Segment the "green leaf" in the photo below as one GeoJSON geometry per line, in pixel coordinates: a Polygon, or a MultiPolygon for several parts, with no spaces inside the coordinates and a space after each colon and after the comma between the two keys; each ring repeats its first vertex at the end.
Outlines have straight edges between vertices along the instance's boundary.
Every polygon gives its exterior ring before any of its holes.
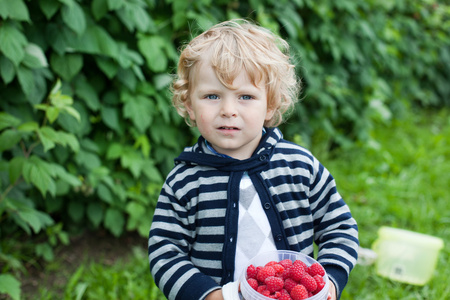
{"type": "Polygon", "coordinates": [[[0,130],[2,130],[9,127],[15,127],[19,125],[21,121],[17,118],[12,115],[5,112],[0,112],[0,130]]]}
{"type": "Polygon", "coordinates": [[[154,113],[154,105],[152,101],[148,98],[141,95],[135,96],[125,96],[121,98],[125,102],[123,110],[125,118],[131,119],[131,120],[135,126],[141,133],[146,131],[149,127],[152,121],[152,116],[154,113]]]}
{"type": "Polygon", "coordinates": [[[11,184],[14,184],[19,178],[22,174],[23,166],[25,159],[26,158],[19,156],[17,156],[12,159],[11,160],[9,164],[9,179],[11,184]]]}
{"type": "Polygon", "coordinates": [[[119,67],[116,62],[115,63],[112,59],[101,57],[96,57],[96,61],[97,65],[108,78],[109,79],[110,79],[114,78],[118,71],[119,67]]]}
{"type": "Polygon", "coordinates": [[[80,54],[65,54],[63,57],[55,53],[51,53],[50,62],[52,69],[66,81],[70,81],[81,69],[83,65],[83,56],[80,54]]]}
{"type": "Polygon", "coordinates": [[[55,174],[56,176],[69,184],[74,187],[83,185],[79,178],[70,173],[60,165],[56,164],[53,164],[53,167],[55,171],[55,174]]]}
{"type": "Polygon", "coordinates": [[[93,224],[95,228],[98,228],[103,218],[103,215],[104,213],[102,205],[98,202],[91,202],[88,204],[87,211],[87,215],[89,219],[93,224]]]}
{"type": "Polygon", "coordinates": [[[71,106],[73,104],[73,100],[72,97],[62,94],[59,90],[56,94],[52,93],[50,95],[51,104],[58,108],[62,109],[67,106],[71,106]]]}
{"type": "Polygon", "coordinates": [[[74,109],[80,114],[80,121],[78,121],[73,117],[68,114],[64,113],[59,115],[57,122],[66,132],[72,133],[78,136],[83,136],[89,133],[92,129],[87,109],[81,101],[78,101],[73,104],[74,109]]]}
{"type": "Polygon", "coordinates": [[[110,207],[109,207],[106,212],[104,220],[104,226],[111,231],[111,233],[117,237],[121,235],[122,234],[125,222],[125,219],[122,213],[118,210],[114,208],[110,207]]]}
{"type": "Polygon", "coordinates": [[[50,106],[44,111],[46,112],[46,116],[50,123],[53,124],[55,122],[59,115],[60,109],[56,107],[50,106]]]}
{"type": "Polygon", "coordinates": [[[118,132],[122,132],[122,129],[119,122],[119,113],[117,108],[113,107],[109,107],[105,105],[104,104],[101,108],[101,116],[103,121],[109,128],[113,129],[118,132]]]}
{"type": "Polygon", "coordinates": [[[44,213],[45,212],[38,211],[32,208],[27,208],[23,207],[18,210],[17,211],[18,216],[31,227],[36,234],[40,232],[43,229],[51,225],[53,225],[53,221],[48,214],[44,213]]]}
{"type": "Polygon", "coordinates": [[[137,85],[137,79],[135,74],[132,69],[120,69],[117,75],[118,80],[130,90],[135,90],[137,85]]]}
{"type": "Polygon", "coordinates": [[[20,281],[18,281],[15,277],[10,274],[0,274],[0,293],[9,295],[14,300],[20,300],[21,298],[21,288],[20,290],[21,285],[20,281]]]}
{"type": "Polygon", "coordinates": [[[75,1],[67,1],[71,4],[67,5],[64,5],[61,10],[63,20],[66,25],[73,30],[80,36],[83,34],[86,29],[86,22],[85,15],[80,5],[75,1]]]}
{"type": "Polygon", "coordinates": [[[38,123],[34,122],[28,122],[21,124],[17,129],[18,131],[26,133],[36,131],[40,128],[39,127],[38,123]]]}
{"type": "Polygon", "coordinates": [[[157,72],[163,72],[167,69],[168,61],[167,56],[164,50],[166,46],[166,41],[162,37],[158,36],[142,36],[138,41],[138,47],[141,53],[145,57],[148,66],[152,71],[157,72]]]}
{"type": "Polygon", "coordinates": [[[48,262],[52,261],[54,259],[54,255],[53,250],[49,243],[45,242],[43,243],[37,244],[35,248],[35,252],[38,257],[41,257],[48,262]]]}
{"type": "Polygon", "coordinates": [[[80,148],[79,142],[75,135],[62,131],[58,131],[57,133],[58,139],[59,140],[55,141],[57,143],[63,145],[61,146],[66,146],[68,145],[74,152],[78,152],[80,148]]]}
{"type": "Polygon", "coordinates": [[[122,167],[129,169],[135,178],[139,177],[143,167],[143,159],[139,152],[130,149],[130,150],[124,152],[121,158],[121,163],[122,167]]]}
{"type": "Polygon", "coordinates": [[[5,84],[9,84],[14,78],[16,74],[16,72],[14,66],[14,65],[9,59],[2,55],[1,57],[0,55],[0,74],[5,84]]]}
{"type": "Polygon", "coordinates": [[[64,55],[69,50],[75,49],[76,42],[79,38],[74,31],[65,26],[58,26],[57,23],[48,23],[46,31],[46,36],[48,43],[55,52],[59,55],[64,55]]]}
{"type": "Polygon", "coordinates": [[[7,129],[0,133],[0,152],[11,149],[12,148],[21,140],[21,135],[15,130],[7,129]]]}
{"type": "Polygon", "coordinates": [[[34,94],[36,90],[34,75],[32,71],[28,68],[21,65],[18,69],[18,73],[17,73],[20,85],[22,89],[28,100],[32,99],[34,94]]]}
{"type": "Polygon", "coordinates": [[[75,82],[75,94],[79,97],[84,100],[86,104],[90,109],[94,111],[98,111],[100,107],[100,102],[97,93],[91,84],[87,81],[85,77],[80,76],[75,82]]]}
{"type": "Polygon", "coordinates": [[[125,209],[127,213],[129,213],[132,218],[138,219],[144,216],[146,212],[146,210],[144,206],[139,203],[135,202],[129,202],[126,207],[125,209]]]}
{"type": "Polygon", "coordinates": [[[118,44],[110,35],[105,29],[99,26],[90,25],[82,36],[80,36],[77,40],[73,41],[73,48],[80,52],[94,54],[98,54],[102,56],[107,56],[116,59],[120,58],[118,51],[118,44]]]}
{"type": "Polygon", "coordinates": [[[91,4],[91,7],[92,13],[96,21],[100,20],[100,19],[104,17],[108,11],[108,9],[107,0],[93,0],[91,4]]]}
{"type": "Polygon", "coordinates": [[[134,1],[126,1],[121,9],[117,10],[117,14],[120,19],[130,32],[134,31],[136,29],[141,32],[146,32],[155,27],[154,23],[148,14],[146,10],[144,2],[134,1]]]}
{"type": "Polygon", "coordinates": [[[25,48],[25,55],[23,63],[28,67],[33,69],[38,68],[44,68],[48,66],[48,63],[45,55],[41,48],[37,45],[32,43],[29,43],[25,48]]]}
{"type": "Polygon", "coordinates": [[[114,185],[112,178],[108,175],[110,174],[110,170],[108,168],[101,166],[95,168],[94,167],[88,175],[88,181],[91,185],[95,187],[99,185],[101,181],[105,182],[109,182],[108,186],[109,185],[112,186],[114,185]]]}
{"type": "Polygon", "coordinates": [[[51,0],[39,0],[39,5],[42,11],[48,20],[52,18],[54,14],[58,11],[61,6],[61,3],[57,1],[51,0]]]}
{"type": "Polygon", "coordinates": [[[119,9],[124,5],[124,1],[122,0],[107,0],[109,10],[115,10],[119,9]]]}
{"type": "Polygon", "coordinates": [[[77,110],[70,106],[66,106],[62,108],[62,111],[65,112],[73,117],[79,122],[81,121],[81,118],[79,112],[77,110]]]}
{"type": "Polygon", "coordinates": [[[148,160],[144,163],[143,172],[150,181],[159,183],[163,182],[163,178],[161,175],[159,170],[155,167],[154,163],[149,160],[148,160]]]}
{"type": "Polygon", "coordinates": [[[146,210],[144,206],[136,202],[129,202],[125,208],[126,212],[130,215],[128,219],[127,228],[127,230],[135,230],[138,226],[141,221],[141,220],[145,218],[146,210]]]}
{"type": "Polygon", "coordinates": [[[85,208],[84,204],[79,201],[75,200],[73,200],[69,202],[68,209],[69,216],[76,222],[80,222],[82,219],[84,215],[84,208],[85,208]]]}
{"type": "Polygon", "coordinates": [[[150,156],[151,145],[150,144],[149,138],[145,134],[141,134],[136,140],[134,146],[136,148],[141,148],[141,151],[144,157],[147,158],[150,156]]]}
{"type": "Polygon", "coordinates": [[[110,189],[103,184],[99,184],[97,191],[99,197],[105,202],[110,204],[113,203],[113,199],[114,200],[111,192],[110,189]]]}
{"type": "MultiPolygon", "coordinates": [[[[25,55],[25,51],[24,49],[27,44],[27,40],[24,34],[15,27],[9,22],[3,22],[0,27],[0,51],[10,60],[11,60],[16,67],[19,66],[20,62],[24,59],[25,55]]],[[[7,2],[13,2],[12,0],[7,2]]]]}
{"type": "Polygon", "coordinates": [[[166,88],[171,84],[173,79],[171,75],[167,74],[158,74],[153,77],[153,81],[157,90],[162,90],[166,88]]]}
{"type": "Polygon", "coordinates": [[[47,163],[36,156],[32,155],[29,159],[24,161],[23,166],[23,176],[26,182],[34,185],[41,193],[44,197],[48,191],[54,197],[56,190],[56,186],[54,181],[51,175],[50,169],[47,163]]]}
{"type": "Polygon", "coordinates": [[[77,164],[78,164],[85,167],[89,170],[100,167],[102,163],[98,155],[91,152],[80,149],[77,153],[75,157],[77,164]]]}
{"type": "Polygon", "coordinates": [[[0,1],[0,15],[3,19],[7,19],[9,18],[15,20],[21,21],[25,21],[29,22],[30,21],[28,8],[27,7],[23,0],[16,0],[12,1],[2,0],[4,1],[0,1]]]}
{"type": "Polygon", "coordinates": [[[107,159],[115,159],[119,158],[122,154],[123,150],[123,148],[122,144],[116,143],[111,143],[109,147],[108,148],[106,156],[107,159]]]}
{"type": "Polygon", "coordinates": [[[58,140],[58,136],[56,132],[53,128],[45,126],[40,128],[37,131],[39,138],[43,145],[45,153],[46,152],[55,147],[56,141],[58,140]]]}

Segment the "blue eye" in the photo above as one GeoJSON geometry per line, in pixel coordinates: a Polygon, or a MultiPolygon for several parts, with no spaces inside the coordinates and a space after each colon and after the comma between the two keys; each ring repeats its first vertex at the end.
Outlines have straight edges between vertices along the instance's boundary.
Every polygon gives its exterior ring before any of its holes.
{"type": "Polygon", "coordinates": [[[254,97],[249,95],[242,95],[240,98],[243,100],[249,100],[254,99],[254,97]]]}
{"type": "Polygon", "coordinates": [[[214,94],[209,94],[211,95],[206,95],[205,97],[206,99],[215,100],[219,99],[219,98],[218,96],[214,94]]]}

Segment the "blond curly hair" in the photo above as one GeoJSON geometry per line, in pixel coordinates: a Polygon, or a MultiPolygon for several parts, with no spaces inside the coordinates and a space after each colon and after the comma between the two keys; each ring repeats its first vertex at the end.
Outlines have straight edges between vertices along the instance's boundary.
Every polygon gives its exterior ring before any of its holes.
{"type": "Polygon", "coordinates": [[[184,118],[189,126],[196,126],[195,121],[190,120],[186,107],[189,100],[190,88],[196,69],[201,62],[208,59],[218,78],[225,86],[232,89],[232,84],[234,80],[242,70],[246,71],[255,87],[261,82],[265,84],[268,98],[267,108],[274,111],[273,117],[265,122],[264,127],[275,127],[283,122],[283,116],[294,107],[300,88],[300,81],[295,74],[294,66],[290,61],[288,43],[268,30],[245,20],[231,20],[216,25],[193,39],[185,46],[180,55],[177,73],[171,88],[173,96],[172,101],[178,113],[184,118]]]}

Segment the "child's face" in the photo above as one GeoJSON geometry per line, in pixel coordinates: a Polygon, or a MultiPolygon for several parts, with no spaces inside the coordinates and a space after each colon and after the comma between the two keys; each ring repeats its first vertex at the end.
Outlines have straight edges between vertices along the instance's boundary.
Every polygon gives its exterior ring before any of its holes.
{"type": "Polygon", "coordinates": [[[195,121],[201,134],[217,152],[239,159],[249,158],[257,147],[262,136],[262,130],[265,120],[269,120],[273,115],[273,111],[268,109],[266,90],[262,82],[257,86],[253,85],[247,73],[243,71],[234,79],[232,86],[236,89],[229,89],[220,82],[210,64],[203,62],[198,68],[192,83],[188,101],[186,105],[190,118],[195,121]]]}

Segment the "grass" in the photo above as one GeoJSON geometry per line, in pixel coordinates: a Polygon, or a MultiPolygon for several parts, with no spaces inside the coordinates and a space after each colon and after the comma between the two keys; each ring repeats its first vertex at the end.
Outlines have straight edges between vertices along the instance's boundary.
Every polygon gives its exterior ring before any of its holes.
{"type": "MultiPolygon", "coordinates": [[[[450,298],[450,267],[450,212],[448,204],[449,200],[450,172],[450,110],[442,110],[437,112],[421,112],[393,122],[388,125],[380,125],[371,132],[371,142],[334,152],[332,156],[325,152],[320,151],[314,152],[335,177],[340,192],[350,207],[359,225],[361,247],[369,248],[376,239],[379,227],[384,225],[406,229],[440,237],[444,240],[445,246],[440,254],[435,275],[426,286],[415,286],[397,282],[378,276],[374,266],[357,265],[352,272],[347,286],[342,296],[342,300],[355,299],[361,300],[378,299],[427,299],[442,300],[450,298]]],[[[142,250],[135,250],[130,260],[120,262],[112,266],[97,264],[82,265],[71,277],[65,288],[64,299],[143,299],[152,300],[166,299],[155,286],[148,271],[147,256],[142,250]]],[[[33,299],[55,299],[55,294],[49,290],[41,289],[40,296],[33,299]]]]}
{"type": "Polygon", "coordinates": [[[399,283],[380,277],[376,274],[374,266],[365,266],[357,265],[352,272],[347,286],[341,299],[449,299],[450,261],[450,210],[448,205],[450,180],[450,112],[449,109],[431,113],[425,112],[410,115],[402,120],[397,120],[388,126],[379,126],[372,133],[373,142],[350,149],[340,150],[332,156],[338,159],[325,159],[324,163],[336,179],[340,192],[351,208],[353,215],[358,222],[361,247],[369,248],[376,239],[379,226],[396,227],[440,237],[444,240],[445,245],[440,254],[435,275],[429,283],[422,287],[399,283]]]}

